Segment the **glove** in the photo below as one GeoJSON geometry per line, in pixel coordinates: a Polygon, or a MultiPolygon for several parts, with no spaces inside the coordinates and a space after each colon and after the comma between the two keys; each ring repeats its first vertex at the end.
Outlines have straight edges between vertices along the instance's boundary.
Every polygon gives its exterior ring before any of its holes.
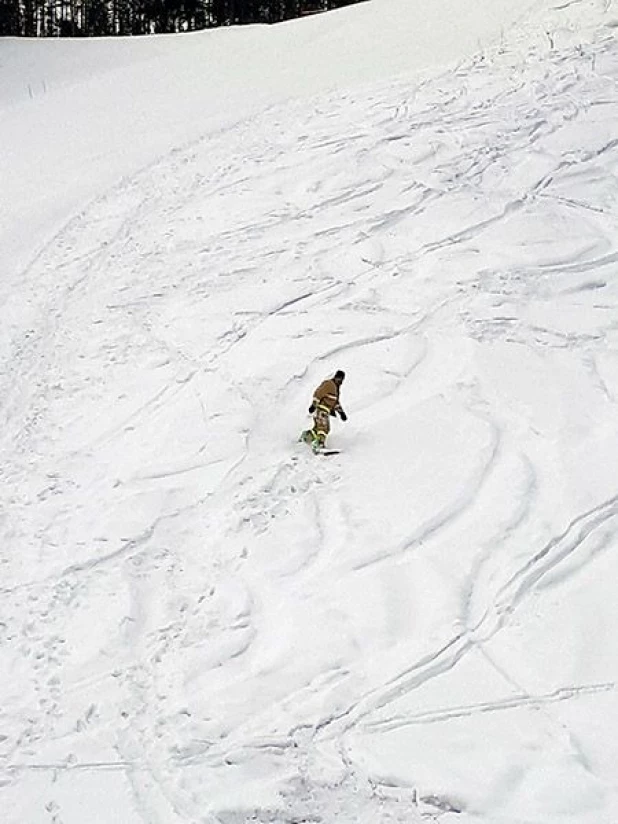
{"type": "Polygon", "coordinates": [[[308,411],[309,411],[309,414],[313,414],[315,410],[315,408],[314,404],[311,404],[308,411]]]}
{"type": "Polygon", "coordinates": [[[346,413],[342,410],[340,410],[339,413],[341,420],[345,422],[346,420],[347,422],[347,417],[346,413]]]}

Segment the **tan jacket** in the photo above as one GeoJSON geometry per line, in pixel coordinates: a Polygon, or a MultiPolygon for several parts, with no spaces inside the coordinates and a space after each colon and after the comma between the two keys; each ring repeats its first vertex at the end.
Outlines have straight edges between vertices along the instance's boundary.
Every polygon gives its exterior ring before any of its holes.
{"type": "Polygon", "coordinates": [[[314,393],[313,402],[316,408],[325,407],[330,414],[341,411],[341,406],[339,402],[339,387],[333,379],[326,379],[318,386],[314,393]]]}

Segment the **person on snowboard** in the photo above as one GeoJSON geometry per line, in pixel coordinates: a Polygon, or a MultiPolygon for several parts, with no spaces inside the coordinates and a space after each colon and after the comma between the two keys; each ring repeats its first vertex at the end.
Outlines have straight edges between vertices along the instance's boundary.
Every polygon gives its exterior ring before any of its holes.
{"type": "Polygon", "coordinates": [[[324,449],[326,438],[330,430],[330,417],[338,414],[342,421],[346,421],[347,417],[339,401],[340,388],[346,375],[342,370],[338,370],[333,377],[325,380],[316,388],[309,411],[313,416],[313,428],[302,433],[301,440],[311,444],[313,451],[317,452],[324,449]]]}

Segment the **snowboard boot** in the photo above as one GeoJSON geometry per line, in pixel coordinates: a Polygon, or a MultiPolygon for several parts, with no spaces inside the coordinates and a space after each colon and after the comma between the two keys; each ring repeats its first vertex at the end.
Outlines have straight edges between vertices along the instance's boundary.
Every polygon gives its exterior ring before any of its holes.
{"type": "Polygon", "coordinates": [[[316,454],[324,449],[325,441],[323,437],[318,436],[318,437],[313,438],[312,445],[312,451],[316,454]]]}

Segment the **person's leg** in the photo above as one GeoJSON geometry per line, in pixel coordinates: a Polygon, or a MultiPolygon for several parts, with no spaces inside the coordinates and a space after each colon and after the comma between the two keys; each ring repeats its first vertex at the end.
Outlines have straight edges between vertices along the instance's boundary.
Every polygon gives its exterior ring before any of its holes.
{"type": "Polygon", "coordinates": [[[327,436],[330,430],[330,418],[329,414],[326,410],[319,408],[314,415],[313,444],[314,448],[324,448],[327,436]]]}

